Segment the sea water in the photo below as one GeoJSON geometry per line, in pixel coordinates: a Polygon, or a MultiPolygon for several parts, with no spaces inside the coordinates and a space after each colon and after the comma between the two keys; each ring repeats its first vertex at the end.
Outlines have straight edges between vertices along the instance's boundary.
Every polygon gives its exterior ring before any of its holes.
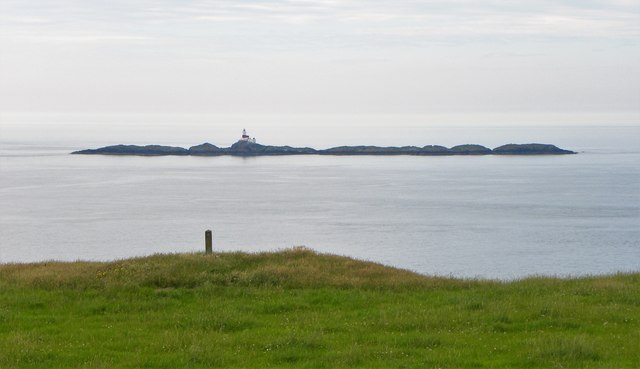
{"type": "Polygon", "coordinates": [[[159,253],[203,251],[204,230],[213,229],[215,250],[252,252],[303,246],[322,252],[351,256],[433,275],[510,279],[533,275],[587,275],[640,270],[640,126],[551,126],[450,126],[396,122],[392,125],[334,124],[292,122],[250,125],[252,120],[203,122],[151,122],[134,115],[122,120],[83,122],[44,115],[28,120],[3,117],[0,127],[0,263],[54,260],[108,260],[159,253]],[[576,155],[552,156],[456,156],[448,157],[378,156],[296,156],[241,158],[233,157],[150,157],[69,155],[70,151],[118,143],[192,145],[207,141],[224,147],[234,142],[244,127],[261,143],[322,148],[345,144],[410,145],[477,143],[492,147],[508,143],[543,142],[580,152],[576,155]]]}

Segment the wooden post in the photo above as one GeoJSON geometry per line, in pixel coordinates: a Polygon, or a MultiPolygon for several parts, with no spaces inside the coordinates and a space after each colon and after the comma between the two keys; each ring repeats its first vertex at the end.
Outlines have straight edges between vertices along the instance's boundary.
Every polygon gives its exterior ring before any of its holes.
{"type": "Polygon", "coordinates": [[[205,233],[205,253],[207,254],[211,254],[212,252],[212,231],[210,230],[206,230],[205,233]]]}

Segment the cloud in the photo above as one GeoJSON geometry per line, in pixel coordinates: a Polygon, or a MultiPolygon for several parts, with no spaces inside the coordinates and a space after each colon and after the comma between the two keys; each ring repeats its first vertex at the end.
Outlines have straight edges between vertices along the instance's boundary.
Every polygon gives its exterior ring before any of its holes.
{"type": "Polygon", "coordinates": [[[424,1],[334,0],[198,0],[186,1],[172,0],[101,3],[64,0],[55,4],[42,0],[26,2],[6,0],[1,8],[0,27],[4,39],[42,36],[42,41],[78,43],[87,40],[117,42],[139,41],[162,38],[178,38],[205,37],[210,34],[219,39],[227,34],[248,35],[244,39],[259,39],[270,35],[281,45],[280,36],[286,32],[288,26],[308,26],[304,31],[306,39],[324,42],[329,48],[334,40],[356,38],[364,35],[385,35],[394,44],[415,44],[415,38],[439,38],[443,41],[453,37],[508,37],[587,38],[591,37],[634,38],[640,37],[640,10],[635,1],[617,0],[572,1],[530,0],[516,2],[503,0],[430,0],[424,1]],[[203,23],[208,23],[215,28],[197,27],[203,23]],[[120,36],[121,29],[126,29],[125,35],[120,36]],[[172,29],[161,29],[163,25],[172,29]]]}
{"type": "Polygon", "coordinates": [[[343,110],[420,110],[432,107],[452,109],[524,107],[539,109],[603,106],[637,111],[640,56],[637,41],[640,36],[640,11],[636,0],[481,0],[134,0],[86,1],[76,0],[0,0],[0,98],[5,107],[39,105],[77,107],[77,100],[85,101],[87,109],[173,106],[177,109],[234,109],[240,111],[253,104],[258,109],[343,110]]]}
{"type": "Polygon", "coordinates": [[[38,16],[18,15],[0,15],[0,23],[11,24],[11,23],[16,24],[40,24],[49,22],[48,18],[38,16]]]}

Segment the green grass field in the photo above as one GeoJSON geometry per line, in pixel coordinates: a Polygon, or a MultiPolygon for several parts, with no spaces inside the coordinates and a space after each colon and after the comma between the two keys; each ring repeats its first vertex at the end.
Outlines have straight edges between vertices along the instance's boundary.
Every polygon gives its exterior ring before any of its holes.
{"type": "Polygon", "coordinates": [[[533,278],[512,282],[479,281],[436,278],[342,257],[318,254],[302,248],[273,253],[249,254],[242,253],[161,255],[106,263],[80,262],[0,265],[0,368],[372,368],[640,368],[640,273],[573,279],[533,278]]]}

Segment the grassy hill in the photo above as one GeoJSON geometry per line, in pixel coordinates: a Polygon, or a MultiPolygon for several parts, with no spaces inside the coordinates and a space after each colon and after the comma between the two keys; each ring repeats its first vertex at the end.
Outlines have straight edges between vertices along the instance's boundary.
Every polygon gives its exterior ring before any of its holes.
{"type": "Polygon", "coordinates": [[[465,280],[429,277],[372,263],[296,249],[273,253],[247,254],[243,253],[158,255],[106,263],[90,262],[22,264],[0,265],[0,368],[403,368],[640,368],[640,273],[573,279],[533,278],[512,282],[465,280]]]}

